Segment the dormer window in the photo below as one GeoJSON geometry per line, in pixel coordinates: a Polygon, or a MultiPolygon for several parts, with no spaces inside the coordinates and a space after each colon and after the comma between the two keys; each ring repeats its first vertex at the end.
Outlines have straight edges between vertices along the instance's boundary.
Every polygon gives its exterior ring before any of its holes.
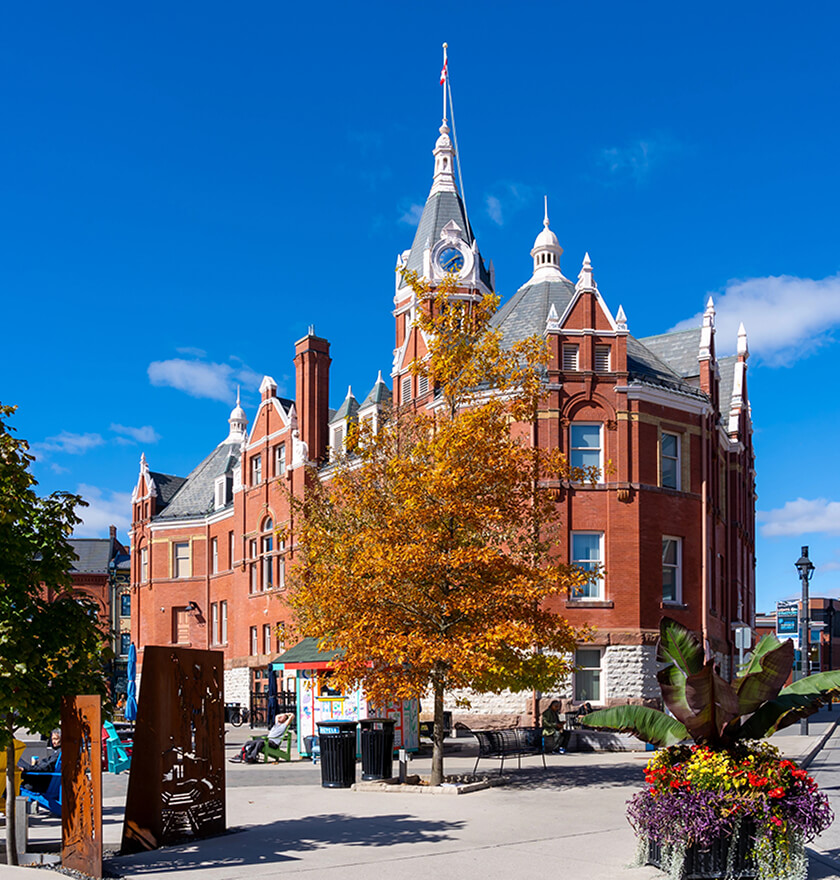
{"type": "Polygon", "coordinates": [[[411,399],[411,375],[409,374],[402,377],[401,392],[401,402],[405,403],[411,399]]]}
{"type": "Polygon", "coordinates": [[[340,424],[332,427],[331,454],[331,459],[336,460],[344,451],[344,424],[340,424]]]}
{"type": "Polygon", "coordinates": [[[231,501],[232,475],[228,474],[223,474],[215,479],[214,484],[214,509],[218,510],[226,506],[231,501]]]}

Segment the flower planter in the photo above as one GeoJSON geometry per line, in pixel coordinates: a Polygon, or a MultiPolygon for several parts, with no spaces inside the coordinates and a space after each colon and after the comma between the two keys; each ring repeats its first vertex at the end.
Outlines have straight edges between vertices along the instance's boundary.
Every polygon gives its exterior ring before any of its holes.
{"type": "MultiPolygon", "coordinates": [[[[703,849],[695,845],[688,847],[685,852],[684,872],[681,876],[686,880],[713,880],[713,878],[738,878],[738,880],[754,880],[756,873],[753,851],[754,827],[745,823],[740,828],[737,837],[723,837],[713,841],[710,847],[703,849]]],[[[656,841],[647,840],[647,863],[667,872],[669,868],[670,856],[669,847],[664,847],[656,841]]]]}

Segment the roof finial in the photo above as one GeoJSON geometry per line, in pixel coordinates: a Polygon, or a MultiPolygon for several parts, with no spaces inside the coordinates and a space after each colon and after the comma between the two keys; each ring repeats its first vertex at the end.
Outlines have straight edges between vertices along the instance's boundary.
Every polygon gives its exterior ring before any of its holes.
{"type": "Polygon", "coordinates": [[[544,227],[547,228],[549,227],[549,222],[547,202],[547,194],[544,197],[545,208],[544,221],[544,227]]]}
{"type": "Polygon", "coordinates": [[[236,405],[240,407],[240,385],[237,385],[237,392],[236,405]]]}
{"type": "Polygon", "coordinates": [[[619,305],[618,311],[616,315],[616,321],[617,329],[625,331],[627,330],[627,317],[622,305],[619,305]]]}
{"type": "Polygon", "coordinates": [[[740,359],[746,360],[749,356],[749,350],[746,330],[742,321],[739,327],[737,339],[737,353],[740,359]]]}

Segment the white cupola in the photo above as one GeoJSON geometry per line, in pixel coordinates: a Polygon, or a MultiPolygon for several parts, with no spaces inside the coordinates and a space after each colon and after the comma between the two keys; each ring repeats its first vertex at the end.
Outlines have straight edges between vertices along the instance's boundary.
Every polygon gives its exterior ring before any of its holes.
{"type": "Polygon", "coordinates": [[[549,226],[549,222],[546,195],[545,204],[544,227],[535,240],[534,246],[530,253],[534,260],[533,276],[530,283],[554,280],[566,280],[560,269],[560,258],[563,252],[558,239],[549,226]]]}
{"type": "Polygon", "coordinates": [[[436,142],[433,152],[435,159],[433,184],[429,195],[439,192],[457,192],[454,173],[455,152],[449,136],[450,130],[445,120],[439,128],[440,135],[436,142]]]}
{"type": "Polygon", "coordinates": [[[240,403],[240,391],[237,387],[237,396],[236,405],[231,412],[229,419],[230,431],[225,443],[241,443],[245,441],[248,422],[246,414],[240,403]]]}

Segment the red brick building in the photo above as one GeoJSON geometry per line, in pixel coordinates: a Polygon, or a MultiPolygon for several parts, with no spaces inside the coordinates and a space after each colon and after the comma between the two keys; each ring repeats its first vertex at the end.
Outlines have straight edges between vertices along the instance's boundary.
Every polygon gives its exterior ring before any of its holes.
{"type": "MultiPolygon", "coordinates": [[[[115,656],[109,668],[112,692],[115,696],[126,692],[126,672],[128,648],[131,642],[130,627],[131,594],[130,585],[130,561],[128,551],[116,537],[117,529],[112,524],[109,538],[72,538],[68,540],[77,558],[70,571],[73,591],[87,596],[96,602],[98,618],[106,632],[112,633],[112,646],[115,656]]],[[[57,595],[56,591],[44,587],[44,597],[51,602],[57,595]]]]}
{"type": "MultiPolygon", "coordinates": [[[[598,289],[588,254],[574,283],[561,270],[562,247],[550,228],[547,215],[532,249],[533,274],[495,317],[506,341],[544,333],[551,349],[544,408],[532,433],[534,442],[563,450],[573,466],[597,465],[603,474],[598,485],[559,483],[550,487],[567,527],[557,553],[598,573],[583,592],[557,604],[572,622],[596,627],[595,641],[580,648],[567,696],[602,703],[656,697],[654,641],[662,614],[668,614],[698,632],[726,675],[733,669],[735,624],[752,624],[755,611],[754,554],[755,497],[751,421],[746,382],[748,344],[742,327],[734,357],[716,356],[714,307],[710,300],[700,328],[639,339],[631,335],[622,307],[614,312],[598,289]]],[[[252,670],[261,670],[284,645],[283,628],[291,622],[283,601],[284,571],[293,551],[278,544],[275,527],[294,526],[282,486],[296,494],[305,490],[304,462],[325,463],[344,438],[348,420],[376,417],[392,395],[380,377],[361,405],[350,392],[336,412],[329,410],[329,343],[311,333],[295,344],[296,400],[277,398],[275,381],[266,376],[261,386],[262,399],[251,424],[238,404],[231,414],[229,434],[186,479],[150,471],[144,458],[134,493],[132,542],[133,632],[138,645],[172,643],[225,649],[227,698],[245,701],[252,670]]],[[[435,285],[449,271],[459,275],[458,297],[471,298],[493,288],[493,271],[482,258],[454,180],[455,154],[445,122],[435,145],[433,183],[411,247],[399,257],[398,268],[412,269],[435,285]]],[[[413,325],[417,299],[398,273],[394,302],[397,335],[391,374],[396,405],[432,404],[434,392],[410,372],[410,362],[425,355],[423,336],[413,325]]],[[[483,712],[525,711],[522,695],[503,695],[482,701],[483,712]]]]}

